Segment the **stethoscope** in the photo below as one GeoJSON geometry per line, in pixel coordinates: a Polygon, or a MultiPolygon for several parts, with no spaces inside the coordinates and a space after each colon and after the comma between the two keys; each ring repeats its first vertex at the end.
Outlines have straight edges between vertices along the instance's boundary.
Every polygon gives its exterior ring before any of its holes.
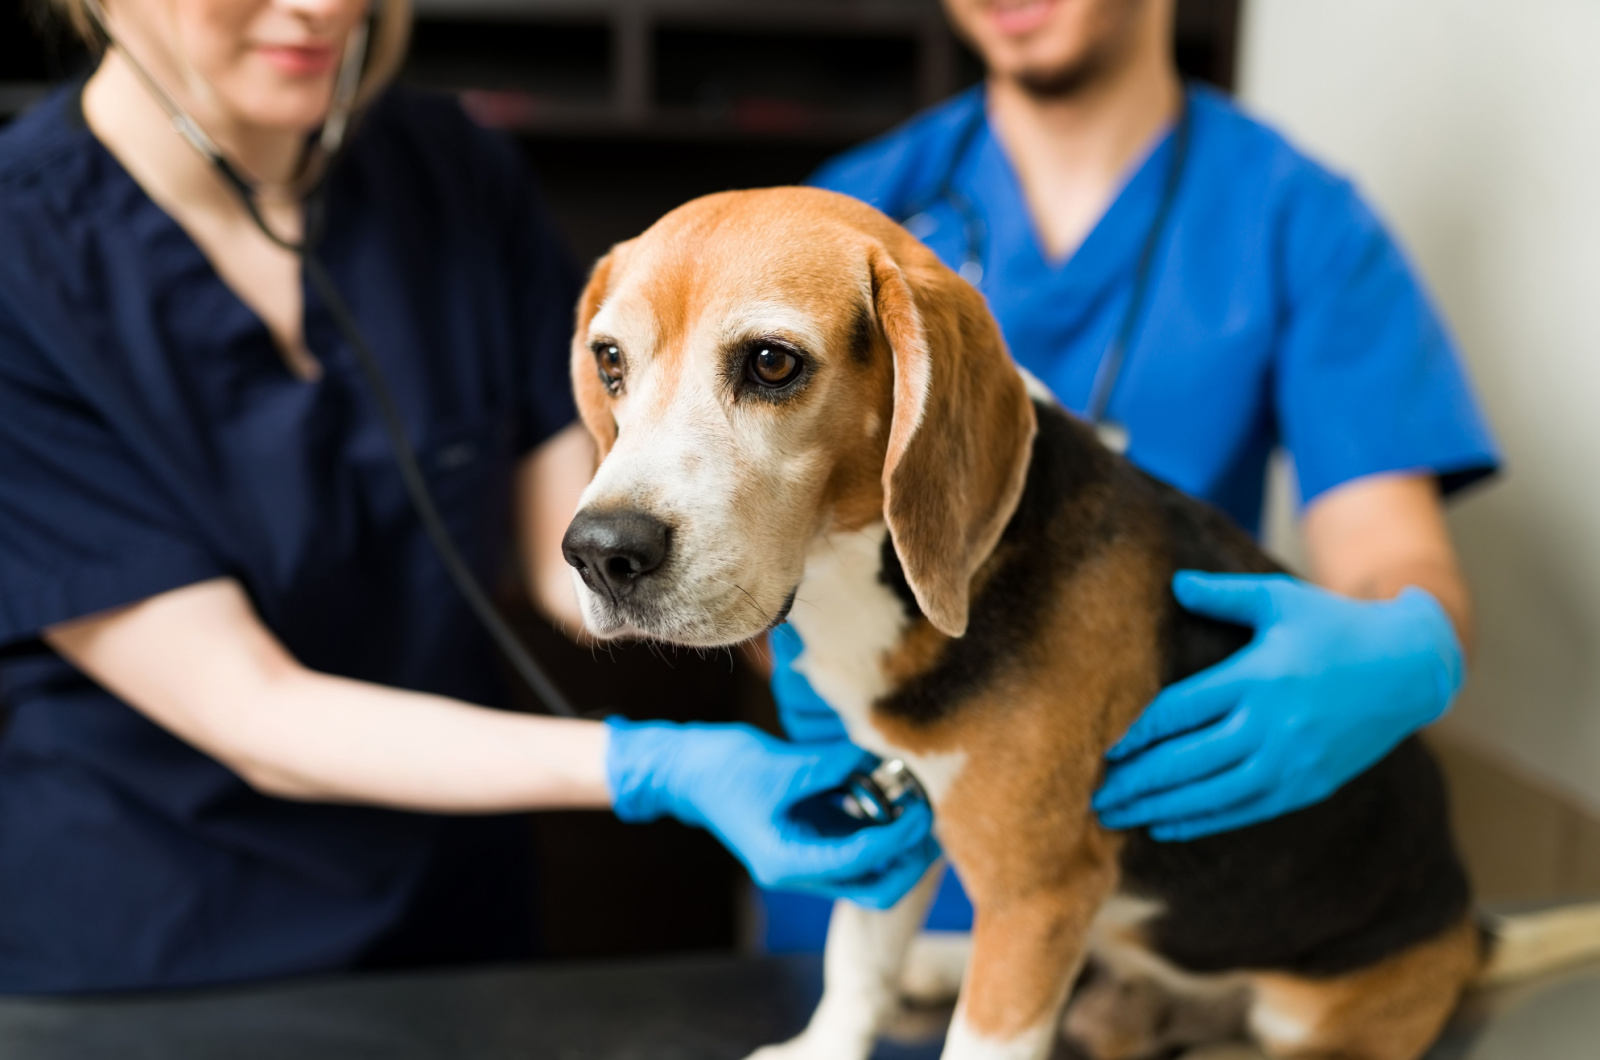
{"type": "Polygon", "coordinates": [[[301,201],[305,212],[305,237],[290,241],[273,230],[261,212],[256,186],[228,159],[215,141],[129,49],[112,35],[101,0],[84,0],[91,25],[105,48],[115,47],[169,119],[175,131],[218,172],[240,201],[253,223],[270,242],[300,258],[306,278],[321,298],[340,335],[351,347],[371,390],[409,499],[454,585],[515,670],[552,713],[569,717],[581,716],[540,665],[529,655],[487,596],[456,547],[440,515],[387,382],[351,310],[314,249],[324,215],[325,178],[345,139],[365,60],[368,31],[365,20],[354,28],[343,52],[328,116],[291,191],[301,201]]]}
{"type": "MultiPolygon", "coordinates": [[[[1173,151],[1159,203],[1145,235],[1128,304],[1118,326],[1100,358],[1082,418],[1093,426],[1103,443],[1116,452],[1126,452],[1132,436],[1126,426],[1108,417],[1109,405],[1129,352],[1133,348],[1149,291],[1157,249],[1175,203],[1188,160],[1191,125],[1191,104],[1184,92],[1173,141],[1173,151]]],[[[987,126],[987,113],[981,99],[958,132],[934,193],[903,212],[901,223],[920,239],[931,233],[937,224],[930,211],[943,202],[959,217],[961,232],[961,250],[957,272],[972,285],[981,289],[986,272],[988,234],[982,215],[971,200],[955,186],[955,174],[969,156],[980,132],[987,126]]]]}

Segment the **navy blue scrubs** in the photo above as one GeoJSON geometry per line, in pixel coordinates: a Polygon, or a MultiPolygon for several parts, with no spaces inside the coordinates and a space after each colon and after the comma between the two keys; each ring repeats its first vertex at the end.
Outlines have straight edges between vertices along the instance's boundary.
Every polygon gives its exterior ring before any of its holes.
{"type": "MultiPolygon", "coordinates": [[[[1280,445],[1294,462],[1302,505],[1351,480],[1379,473],[1430,473],[1448,494],[1495,471],[1499,457],[1451,338],[1406,258],[1356,190],[1211,89],[1189,89],[1190,139],[1187,162],[1151,265],[1147,301],[1110,402],[1107,417],[1127,429],[1129,459],[1154,475],[1221,508],[1252,534],[1260,527],[1268,457],[1280,445]]],[[[1056,261],[1041,248],[1017,173],[987,121],[981,85],[828,163],[812,179],[815,184],[858,197],[903,222],[953,269],[981,251],[979,284],[1016,360],[1077,413],[1085,411],[1096,374],[1132,298],[1141,253],[1173,165],[1176,136],[1167,131],[1131,166],[1114,201],[1073,253],[1056,261]]],[[[800,896],[770,895],[767,942],[775,950],[819,947],[827,916],[826,905],[800,896]]],[[[972,911],[949,877],[929,921],[934,927],[965,928],[972,911]]],[[[793,643],[775,643],[780,659],[793,657],[793,643]]]]}
{"type": "MultiPolygon", "coordinates": [[[[57,94],[0,133],[0,703],[8,717],[0,741],[0,992],[68,992],[205,984],[367,965],[524,957],[535,950],[533,877],[524,820],[508,817],[455,818],[283,801],[258,794],[224,766],[159,728],[41,645],[47,627],[206,579],[237,578],[266,624],[302,664],[319,671],[496,706],[505,700],[493,651],[452,588],[410,508],[358,368],[315,293],[306,290],[305,335],[324,372],[316,383],[293,378],[260,319],[227,288],[196,245],[86,129],[77,90],[57,94]]],[[[566,356],[578,279],[531,193],[514,147],[472,125],[452,101],[392,90],[367,113],[331,174],[322,255],[380,358],[450,529],[482,578],[505,562],[516,460],[573,420],[566,356]]]]}

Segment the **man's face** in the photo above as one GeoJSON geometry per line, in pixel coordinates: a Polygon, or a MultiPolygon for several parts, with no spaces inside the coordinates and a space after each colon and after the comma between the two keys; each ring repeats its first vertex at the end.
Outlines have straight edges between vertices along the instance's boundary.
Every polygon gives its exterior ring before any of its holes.
{"type": "Polygon", "coordinates": [[[1007,78],[1040,95],[1065,95],[1089,82],[1120,59],[1133,44],[1140,19],[1157,0],[943,0],[956,31],[977,50],[992,74],[1007,78]]]}

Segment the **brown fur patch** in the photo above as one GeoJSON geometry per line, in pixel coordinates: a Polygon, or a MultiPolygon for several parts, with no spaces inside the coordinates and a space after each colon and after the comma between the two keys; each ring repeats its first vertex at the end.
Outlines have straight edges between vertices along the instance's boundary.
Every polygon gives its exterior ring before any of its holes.
{"type": "Polygon", "coordinates": [[[1257,1009],[1266,1009],[1284,1022],[1307,1029],[1299,1041],[1272,1034],[1273,1019],[1260,1023],[1264,1045],[1274,1056],[1289,1060],[1415,1060],[1426,1052],[1453,1010],[1464,987],[1476,976],[1483,959],[1477,927],[1469,918],[1436,938],[1420,943],[1360,972],[1327,980],[1317,980],[1272,973],[1258,973],[1252,977],[1257,1009]]]}
{"type": "Polygon", "coordinates": [[[603,460],[615,442],[618,430],[610,408],[611,398],[599,376],[595,358],[588,339],[590,323],[602,304],[608,291],[613,265],[625,245],[619,245],[596,263],[577,305],[574,335],[571,345],[571,369],[577,406],[581,418],[596,443],[597,460],[603,460]]]}

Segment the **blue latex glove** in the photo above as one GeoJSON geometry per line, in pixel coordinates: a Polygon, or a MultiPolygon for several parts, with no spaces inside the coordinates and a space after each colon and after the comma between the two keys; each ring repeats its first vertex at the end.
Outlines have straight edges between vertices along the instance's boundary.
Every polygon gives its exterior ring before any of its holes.
{"type": "Polygon", "coordinates": [[[1092,802],[1104,825],[1115,830],[1147,826],[1157,840],[1186,840],[1263,821],[1322,800],[1382,758],[1407,736],[1445,712],[1464,677],[1464,660],[1450,619],[1430,594],[1411,587],[1389,602],[1359,601],[1330,593],[1288,576],[1214,575],[1182,571],[1173,580],[1178,601],[1191,612],[1256,628],[1252,642],[1226,661],[1163,690],[1108,755],[1109,774],[1092,802]]]}
{"type": "Polygon", "coordinates": [[[756,882],[765,887],[851,900],[872,909],[887,909],[908,892],[940,855],[932,830],[932,813],[926,805],[913,805],[892,824],[865,827],[845,837],[821,837],[813,828],[788,816],[789,808],[808,797],[838,788],[852,772],[872,759],[847,741],[804,746],[789,744],[744,725],[637,723],[612,717],[606,766],[616,814],[628,823],[669,816],[710,831],[743,862],[756,882]]]}
{"type": "Polygon", "coordinates": [[[773,664],[771,687],[777,706],[780,722],[791,740],[802,743],[847,740],[848,736],[845,726],[835,711],[815,691],[806,679],[794,670],[793,663],[805,648],[799,634],[789,623],[783,623],[768,635],[773,664]]]}

